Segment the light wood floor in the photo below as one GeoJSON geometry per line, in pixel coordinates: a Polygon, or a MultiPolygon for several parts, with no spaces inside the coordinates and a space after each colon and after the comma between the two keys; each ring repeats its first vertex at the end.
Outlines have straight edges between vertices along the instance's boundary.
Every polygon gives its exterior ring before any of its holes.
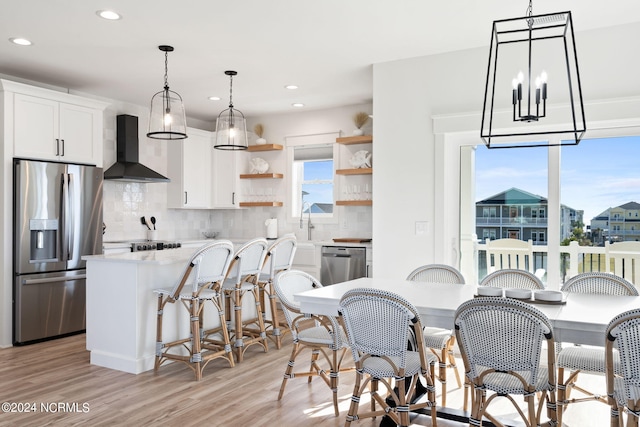
{"type": "MultiPolygon", "coordinates": [[[[303,377],[289,380],[284,398],[277,402],[278,392],[289,355],[291,339],[288,333],[283,348],[277,351],[273,345],[266,355],[257,345],[249,349],[243,362],[231,369],[221,359],[208,364],[201,382],[196,382],[192,373],[186,366],[176,363],[162,367],[157,376],[152,371],[137,375],[130,374],[91,365],[85,346],[85,335],[79,335],[33,345],[0,350],[0,402],[35,403],[38,412],[17,414],[0,412],[0,426],[70,426],[81,425],[104,426],[140,426],[144,425],[167,426],[278,426],[282,427],[307,425],[333,427],[344,425],[353,385],[353,372],[342,373],[339,390],[340,416],[334,417],[330,391],[321,379],[315,378],[310,385],[303,377]],[[58,403],[67,404],[71,411],[53,411],[58,403]],[[50,413],[42,413],[41,403],[52,404],[50,413]]],[[[570,408],[565,418],[565,425],[585,427],[608,426],[608,408],[601,404],[579,404],[570,408]]],[[[450,386],[455,389],[448,395],[448,406],[461,407],[461,394],[453,381],[450,386]]],[[[380,424],[378,419],[353,422],[353,427],[371,427],[380,424]]],[[[431,425],[427,417],[420,416],[413,419],[413,425],[431,425]]],[[[438,420],[441,427],[457,426],[461,424],[438,420]]],[[[305,365],[308,359],[307,354],[302,354],[297,365],[305,365]]]]}

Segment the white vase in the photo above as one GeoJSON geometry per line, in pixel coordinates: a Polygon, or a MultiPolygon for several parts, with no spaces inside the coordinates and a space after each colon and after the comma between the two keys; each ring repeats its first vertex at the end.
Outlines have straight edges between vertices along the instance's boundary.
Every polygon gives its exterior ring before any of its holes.
{"type": "Polygon", "coordinates": [[[263,138],[260,138],[256,139],[256,144],[258,145],[262,145],[266,144],[267,140],[263,138]]]}
{"type": "Polygon", "coordinates": [[[353,135],[356,136],[362,136],[364,133],[365,132],[361,129],[357,129],[353,130],[353,135]]]}

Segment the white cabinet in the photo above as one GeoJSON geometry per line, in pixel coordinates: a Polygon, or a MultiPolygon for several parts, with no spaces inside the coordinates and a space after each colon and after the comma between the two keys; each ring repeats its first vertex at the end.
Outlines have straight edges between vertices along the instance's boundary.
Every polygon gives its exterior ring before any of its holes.
{"type": "MultiPolygon", "coordinates": [[[[37,96],[23,93],[13,93],[13,110],[8,114],[13,116],[13,148],[14,156],[28,158],[90,164],[101,166],[103,145],[102,137],[103,125],[103,110],[106,104],[88,100],[76,96],[20,85],[16,89],[28,88],[24,92],[43,92],[37,96]],[[61,101],[60,98],[68,98],[69,102],[61,101]]],[[[3,81],[3,87],[7,90],[11,90],[14,84],[3,81]]]]}
{"type": "Polygon", "coordinates": [[[171,180],[167,188],[167,207],[172,208],[206,209],[211,207],[212,195],[211,183],[212,179],[212,153],[211,132],[187,128],[188,138],[180,141],[171,141],[168,145],[168,176],[171,180]]]}
{"type": "Polygon", "coordinates": [[[239,163],[246,160],[246,152],[228,150],[213,150],[212,181],[213,188],[212,195],[213,199],[212,208],[236,209],[240,207],[239,198],[239,163]]]}
{"type": "Polygon", "coordinates": [[[309,243],[298,243],[292,266],[293,269],[304,271],[319,280],[320,278],[320,273],[321,251],[315,244],[309,243]]]}

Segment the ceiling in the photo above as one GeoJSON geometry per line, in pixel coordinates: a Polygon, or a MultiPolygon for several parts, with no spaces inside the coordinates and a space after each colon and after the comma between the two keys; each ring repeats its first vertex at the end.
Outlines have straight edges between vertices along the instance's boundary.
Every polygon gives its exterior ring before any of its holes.
{"type": "MultiPolygon", "coordinates": [[[[321,109],[369,102],[372,98],[372,64],[488,45],[492,20],[525,16],[528,4],[525,0],[457,0],[441,1],[411,0],[243,0],[239,1],[191,0],[182,2],[163,0],[0,0],[0,73],[75,91],[147,106],[153,94],[162,89],[164,81],[164,55],[156,46],[163,44],[173,45],[176,50],[169,54],[169,86],[183,97],[188,117],[210,121],[228,104],[229,78],[223,72],[228,69],[239,71],[233,82],[234,105],[248,116],[294,111],[293,102],[305,103],[305,109],[321,109]],[[98,18],[96,10],[116,10],[123,19],[111,21],[98,18]],[[18,46],[7,41],[12,37],[26,37],[34,43],[30,46],[18,46]],[[297,90],[284,89],[289,84],[300,86],[297,90]],[[208,96],[220,96],[221,101],[209,101],[208,96]]],[[[636,0],[618,0],[609,7],[599,0],[537,0],[532,7],[535,14],[572,10],[576,33],[584,30],[640,21],[640,3],[636,0]]]]}

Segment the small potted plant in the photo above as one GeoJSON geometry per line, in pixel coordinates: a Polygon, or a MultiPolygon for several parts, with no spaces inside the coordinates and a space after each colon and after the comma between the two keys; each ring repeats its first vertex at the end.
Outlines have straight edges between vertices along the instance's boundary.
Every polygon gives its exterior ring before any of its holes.
{"type": "Polygon", "coordinates": [[[369,117],[368,113],[364,112],[357,112],[353,117],[353,121],[356,127],[357,128],[353,131],[353,135],[357,136],[365,134],[362,128],[368,121],[369,117]]]}
{"type": "Polygon", "coordinates": [[[262,124],[259,123],[254,126],[254,132],[258,137],[256,141],[257,146],[258,145],[262,145],[266,144],[266,139],[263,138],[264,130],[264,128],[262,124]]]}

